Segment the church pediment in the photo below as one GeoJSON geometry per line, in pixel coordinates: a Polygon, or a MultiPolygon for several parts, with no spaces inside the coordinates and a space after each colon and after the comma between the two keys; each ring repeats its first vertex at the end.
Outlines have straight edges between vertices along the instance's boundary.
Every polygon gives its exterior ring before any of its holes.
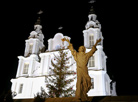
{"type": "Polygon", "coordinates": [[[61,49],[66,49],[68,46],[69,45],[68,42],[64,42],[60,39],[66,38],[70,40],[70,37],[66,36],[65,37],[62,33],[59,33],[55,34],[54,38],[49,39],[48,42],[48,51],[60,50],[61,49]]]}

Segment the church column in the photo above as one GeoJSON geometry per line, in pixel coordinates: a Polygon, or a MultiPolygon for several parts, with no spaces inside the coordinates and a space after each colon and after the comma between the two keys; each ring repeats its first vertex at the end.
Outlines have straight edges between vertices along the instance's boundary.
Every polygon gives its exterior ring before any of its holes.
{"type": "Polygon", "coordinates": [[[11,78],[12,85],[11,90],[12,92],[16,92],[16,86],[17,84],[16,80],[12,79],[11,78]]]}
{"type": "Polygon", "coordinates": [[[88,32],[85,30],[83,31],[84,35],[83,33],[84,39],[84,45],[85,47],[89,47],[88,44],[88,32]]]}
{"type": "Polygon", "coordinates": [[[27,96],[31,97],[32,90],[32,86],[33,82],[32,84],[33,80],[32,79],[27,81],[25,87],[26,85],[27,92],[26,90],[25,96],[26,96],[29,97],[27,96]]]}
{"type": "Polygon", "coordinates": [[[52,47],[53,43],[53,39],[49,39],[48,42],[48,50],[51,51],[53,46],[52,47]]]}
{"type": "Polygon", "coordinates": [[[24,54],[24,56],[28,56],[27,55],[29,52],[29,42],[30,41],[26,40],[26,46],[24,54]]]}
{"type": "Polygon", "coordinates": [[[19,59],[18,64],[18,68],[17,72],[16,77],[19,77],[21,72],[23,60],[23,57],[22,56],[18,56],[19,59]]]}
{"type": "Polygon", "coordinates": [[[39,41],[37,39],[34,44],[34,52],[32,53],[37,54],[39,51],[39,46],[38,45],[39,41]]]}
{"type": "Polygon", "coordinates": [[[36,44],[37,40],[35,38],[34,41],[32,50],[32,54],[37,54],[36,51],[37,48],[36,47],[37,45],[36,44]]]}
{"type": "Polygon", "coordinates": [[[106,80],[105,76],[106,72],[104,71],[101,72],[102,84],[102,92],[103,90],[102,94],[105,95],[106,95],[106,80]]]}
{"type": "Polygon", "coordinates": [[[47,61],[47,62],[46,66],[47,64],[45,74],[48,75],[49,73],[49,64],[51,60],[49,59],[51,59],[49,54],[48,56],[47,54],[47,59],[46,57],[47,61]]]}
{"type": "Polygon", "coordinates": [[[35,65],[35,59],[36,55],[32,55],[31,58],[29,67],[28,74],[30,76],[32,76],[33,73],[32,73],[34,69],[35,65]]]}
{"type": "Polygon", "coordinates": [[[45,58],[44,54],[40,54],[41,59],[40,66],[40,71],[41,69],[40,74],[40,75],[44,75],[43,74],[44,62],[45,58]]]}
{"type": "Polygon", "coordinates": [[[97,40],[100,39],[99,36],[100,35],[98,30],[96,30],[94,40],[95,44],[97,40]]]}
{"type": "Polygon", "coordinates": [[[48,54],[42,55],[44,56],[40,58],[42,58],[41,67],[42,71],[42,75],[47,75],[49,71],[49,64],[51,60],[50,59],[50,54],[46,53],[48,54]]]}
{"type": "Polygon", "coordinates": [[[103,68],[102,65],[102,53],[103,47],[101,46],[96,46],[98,53],[98,69],[102,69],[103,68]]]}
{"type": "Polygon", "coordinates": [[[106,72],[106,62],[107,56],[104,56],[104,69],[106,72]]]}

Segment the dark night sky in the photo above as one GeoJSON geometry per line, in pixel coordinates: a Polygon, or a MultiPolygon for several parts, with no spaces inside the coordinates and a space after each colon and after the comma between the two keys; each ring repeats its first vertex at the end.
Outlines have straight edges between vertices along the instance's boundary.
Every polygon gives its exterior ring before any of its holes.
{"type": "MultiPolygon", "coordinates": [[[[40,9],[44,11],[41,17],[41,22],[43,27],[42,31],[45,37],[44,42],[47,49],[47,40],[54,37],[54,36],[58,31],[58,26],[63,26],[63,30],[61,32],[65,35],[70,36],[75,49],[77,50],[80,45],[83,45],[83,35],[82,31],[85,29],[85,25],[88,20],[88,15],[91,4],[87,4],[89,0],[59,0],[53,0],[49,1],[39,1],[30,3],[28,2],[13,2],[3,3],[3,6],[1,14],[1,55],[1,70],[0,77],[1,83],[0,92],[5,90],[9,90],[11,85],[10,80],[11,78],[15,78],[18,64],[18,60],[17,56],[24,55],[25,41],[28,37],[31,31],[34,30],[34,24],[38,16],[37,13],[40,9]]],[[[117,91],[118,95],[138,95],[137,78],[138,78],[136,68],[137,70],[137,65],[136,61],[137,51],[136,26],[133,25],[137,22],[133,17],[136,17],[135,12],[136,11],[135,6],[131,7],[127,5],[131,2],[121,2],[113,0],[103,1],[105,0],[97,0],[94,4],[95,13],[98,19],[102,26],[102,31],[104,39],[104,51],[107,56],[107,72],[112,80],[115,80],[117,83],[117,91]]]]}

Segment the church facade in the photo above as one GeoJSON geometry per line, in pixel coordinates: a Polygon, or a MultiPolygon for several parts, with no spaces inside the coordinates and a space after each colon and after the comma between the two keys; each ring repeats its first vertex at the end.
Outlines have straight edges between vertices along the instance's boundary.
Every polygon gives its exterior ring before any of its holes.
{"type": "MultiPolygon", "coordinates": [[[[43,28],[42,27],[39,22],[40,18],[39,18],[37,22],[34,26],[34,31],[31,32],[30,35],[27,40],[24,41],[26,42],[25,47],[24,56],[18,56],[19,61],[18,63],[18,67],[17,71],[16,78],[11,79],[12,84],[11,89],[13,93],[14,91],[17,95],[13,98],[15,99],[34,98],[34,97],[37,93],[41,91],[41,87],[42,88],[47,92],[48,91],[46,87],[46,76],[50,74],[50,70],[49,69],[51,65],[51,61],[58,52],[60,49],[64,49],[64,51],[68,51],[69,52],[67,56],[72,56],[72,54],[71,53],[67,48],[68,47],[68,43],[66,41],[64,42],[63,43],[61,39],[66,38],[70,40],[71,40],[71,38],[67,36],[65,36],[61,33],[57,33],[54,37],[49,39],[48,42],[48,48],[49,49],[45,50],[44,40],[44,36],[41,30],[43,28]]],[[[91,89],[88,93],[88,96],[104,96],[111,95],[110,82],[111,82],[110,78],[107,73],[106,66],[106,60],[107,56],[105,54],[103,50],[103,38],[101,30],[101,25],[97,19],[96,18],[96,14],[89,14],[88,17],[88,21],[86,24],[85,28],[86,28],[83,32],[82,36],[84,37],[84,45],[86,48],[86,52],[90,51],[92,47],[95,43],[97,39],[102,39],[101,43],[98,44],[97,49],[93,56],[89,59],[88,66],[89,76],[90,74],[92,85],[91,89]]],[[[70,70],[76,71],[76,63],[74,59],[72,57],[69,63],[75,63],[71,66],[70,70]]],[[[76,79],[72,84],[74,85],[74,91],[76,88],[76,79]]]]}

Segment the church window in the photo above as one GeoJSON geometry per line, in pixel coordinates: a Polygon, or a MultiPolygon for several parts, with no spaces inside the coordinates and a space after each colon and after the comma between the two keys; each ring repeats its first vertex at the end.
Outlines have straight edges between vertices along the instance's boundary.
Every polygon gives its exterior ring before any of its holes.
{"type": "Polygon", "coordinates": [[[90,56],[89,63],[89,67],[95,67],[95,63],[94,56],[92,56],[91,58],[90,56]]]}
{"type": "Polygon", "coordinates": [[[29,53],[32,53],[33,45],[33,43],[30,43],[29,48],[29,53]]]}
{"type": "Polygon", "coordinates": [[[25,63],[24,65],[23,74],[28,74],[29,64],[30,63],[25,63]]]}
{"type": "Polygon", "coordinates": [[[94,89],[94,78],[91,78],[91,82],[92,84],[91,89],[94,89]]]}
{"type": "Polygon", "coordinates": [[[89,44],[91,48],[94,44],[94,35],[92,34],[90,35],[89,36],[89,44]]]}
{"type": "Polygon", "coordinates": [[[23,84],[20,84],[18,93],[21,94],[23,89],[23,84]]]}

